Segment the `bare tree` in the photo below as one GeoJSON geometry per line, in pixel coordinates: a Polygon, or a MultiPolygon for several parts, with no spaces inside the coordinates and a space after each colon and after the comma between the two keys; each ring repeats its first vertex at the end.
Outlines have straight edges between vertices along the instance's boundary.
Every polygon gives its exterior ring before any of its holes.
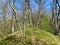
{"type": "Polygon", "coordinates": [[[15,31],[14,26],[14,21],[17,21],[16,16],[16,12],[15,5],[14,4],[15,0],[12,0],[13,4],[13,6],[11,6],[10,2],[12,1],[10,0],[9,1],[9,6],[11,7],[12,11],[12,35],[14,35],[14,29],[15,31]]]}
{"type": "Polygon", "coordinates": [[[6,18],[7,6],[7,2],[4,2],[1,0],[2,6],[2,15],[3,19],[2,26],[3,24],[2,29],[4,35],[6,28],[6,18]]]}
{"type": "Polygon", "coordinates": [[[37,26],[38,26],[40,22],[39,18],[40,20],[40,16],[41,8],[41,1],[43,0],[35,0],[35,1],[38,5],[39,7],[37,17],[37,26]]]}
{"type": "Polygon", "coordinates": [[[51,5],[52,11],[52,24],[55,29],[56,29],[55,33],[56,33],[60,32],[58,31],[59,29],[58,26],[59,28],[58,23],[59,18],[58,20],[60,12],[60,8],[59,1],[57,0],[53,0],[51,5]],[[59,8],[58,9],[58,7],[59,7],[59,8]]]}
{"type": "Polygon", "coordinates": [[[30,0],[25,0],[26,6],[26,10],[28,14],[27,16],[29,16],[27,18],[29,22],[30,25],[32,25],[32,12],[30,11],[32,11],[30,3],[30,0]]]}
{"type": "Polygon", "coordinates": [[[22,10],[21,8],[22,12],[22,24],[21,22],[22,26],[21,24],[22,30],[23,31],[21,31],[23,35],[21,36],[25,36],[25,24],[26,12],[25,13],[26,9],[26,5],[25,0],[20,0],[22,5],[22,10]]]}

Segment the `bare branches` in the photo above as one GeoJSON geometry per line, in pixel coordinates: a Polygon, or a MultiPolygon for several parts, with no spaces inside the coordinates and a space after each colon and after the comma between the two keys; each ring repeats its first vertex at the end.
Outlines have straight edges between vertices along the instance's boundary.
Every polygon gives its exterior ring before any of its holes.
{"type": "Polygon", "coordinates": [[[37,25],[38,27],[40,20],[40,18],[41,14],[40,16],[41,8],[41,1],[43,0],[35,0],[35,1],[38,5],[39,7],[37,17],[37,25]]]}
{"type": "Polygon", "coordinates": [[[5,3],[1,1],[2,5],[2,13],[3,21],[2,23],[3,27],[2,25],[3,35],[5,33],[6,27],[6,20],[7,8],[7,2],[5,3]]]}

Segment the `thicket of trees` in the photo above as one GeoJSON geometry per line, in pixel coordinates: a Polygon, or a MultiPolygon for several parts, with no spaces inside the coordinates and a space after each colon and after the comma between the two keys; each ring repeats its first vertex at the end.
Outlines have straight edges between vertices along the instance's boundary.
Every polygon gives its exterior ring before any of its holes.
{"type": "MultiPolygon", "coordinates": [[[[8,0],[4,2],[4,0],[1,0],[1,15],[2,15],[2,19],[0,23],[1,25],[0,29],[1,29],[1,32],[3,35],[7,33],[12,33],[12,35],[14,35],[14,33],[16,30],[20,31],[20,36],[25,36],[25,26],[26,24],[29,24],[30,26],[37,26],[38,27],[40,26],[40,20],[43,18],[44,15],[43,14],[44,13],[44,7],[43,7],[46,2],[46,1],[43,0],[34,0],[35,2],[38,5],[38,11],[36,12],[36,14],[34,14],[32,11],[33,9],[32,10],[31,3],[30,2],[31,0],[19,0],[21,4],[22,8],[19,9],[16,8],[17,6],[16,6],[15,2],[16,0],[8,0]],[[22,12],[22,13],[18,14],[18,10],[20,10],[20,12],[22,12]],[[16,26],[18,26],[16,27],[16,26]],[[43,1],[44,1],[44,2],[43,1]],[[9,16],[9,17],[8,17],[9,16]],[[16,29],[17,28],[17,29],[16,29]]],[[[58,30],[59,33],[59,27],[60,27],[59,22],[58,22],[59,19],[58,19],[59,18],[59,14],[60,14],[60,5],[59,5],[59,1],[58,0],[52,0],[52,2],[50,2],[51,10],[52,12],[51,12],[52,13],[52,21],[51,22],[54,28],[56,28],[56,30],[58,30]]]]}
{"type": "Polygon", "coordinates": [[[60,7],[59,0],[53,0],[51,4],[52,14],[52,26],[56,29],[55,34],[59,33],[57,34],[59,34],[60,30],[60,26],[59,22],[60,18],[59,20],[60,11],[60,7]]]}

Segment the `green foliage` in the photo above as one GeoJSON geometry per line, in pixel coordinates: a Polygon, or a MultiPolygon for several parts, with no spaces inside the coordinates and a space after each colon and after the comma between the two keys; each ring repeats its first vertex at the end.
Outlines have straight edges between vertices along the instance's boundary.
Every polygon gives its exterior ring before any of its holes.
{"type": "Polygon", "coordinates": [[[26,31],[27,33],[26,36],[27,40],[31,40],[31,31],[30,31],[31,29],[33,33],[34,32],[36,40],[37,40],[41,43],[38,44],[43,45],[60,45],[60,43],[58,42],[60,42],[58,38],[57,40],[57,37],[50,33],[40,29],[36,27],[32,27],[30,28],[26,31]],[[36,29],[37,29],[37,30],[36,31],[36,29]],[[27,32],[27,31],[28,31],[29,32],[27,32]]]}
{"type": "MultiPolygon", "coordinates": [[[[3,40],[4,44],[5,45],[32,45],[32,39],[31,41],[32,37],[32,34],[30,34],[34,32],[35,39],[39,45],[60,45],[60,42],[58,38],[52,34],[43,30],[40,29],[40,28],[33,26],[31,27],[28,25],[27,24],[25,30],[26,28],[26,37],[24,38],[11,38],[11,35],[10,38],[9,36],[7,40],[3,40]],[[26,39],[25,40],[25,41],[22,40],[26,39]]],[[[14,37],[15,37],[15,36],[14,35],[14,37]]],[[[3,44],[2,43],[2,45],[3,45],[3,44]]]]}
{"type": "Polygon", "coordinates": [[[50,24],[50,19],[47,17],[43,17],[40,22],[40,28],[51,33],[54,33],[54,29],[53,28],[50,24]]]}

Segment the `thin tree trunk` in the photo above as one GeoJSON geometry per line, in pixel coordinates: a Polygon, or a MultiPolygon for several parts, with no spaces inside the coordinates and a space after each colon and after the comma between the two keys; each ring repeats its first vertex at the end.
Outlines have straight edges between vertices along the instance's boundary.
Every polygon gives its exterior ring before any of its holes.
{"type": "Polygon", "coordinates": [[[14,17],[12,13],[12,35],[14,35],[14,17]]]}

